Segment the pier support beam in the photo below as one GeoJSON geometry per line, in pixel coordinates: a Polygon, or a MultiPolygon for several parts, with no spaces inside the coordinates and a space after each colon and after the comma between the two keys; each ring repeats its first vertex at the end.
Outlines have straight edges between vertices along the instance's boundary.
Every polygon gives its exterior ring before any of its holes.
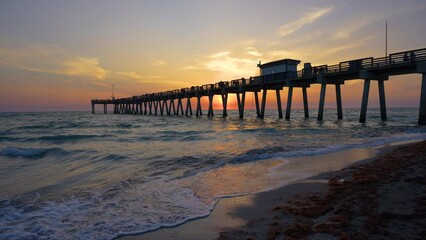
{"type": "Polygon", "coordinates": [[[158,112],[157,108],[158,110],[158,101],[153,100],[154,110],[154,115],[157,115],[157,110],[158,112]]]}
{"type": "Polygon", "coordinates": [[[279,118],[283,118],[282,106],[281,101],[280,93],[280,89],[276,89],[276,96],[278,111],[279,118]]]}
{"type": "MultiPolygon", "coordinates": [[[[179,116],[180,107],[181,105],[181,100],[179,97],[177,100],[177,108],[176,115],[179,116]]],[[[183,116],[183,111],[182,114],[183,116]]]]}
{"type": "Polygon", "coordinates": [[[181,98],[178,98],[177,114],[178,116],[179,114],[179,112],[180,110],[182,117],[184,114],[182,100],[181,98]]]}
{"type": "Polygon", "coordinates": [[[261,111],[260,115],[260,119],[264,119],[265,109],[266,105],[267,89],[263,89],[262,100],[261,111]]]}
{"type": "Polygon", "coordinates": [[[294,87],[290,86],[288,92],[287,106],[286,110],[286,114],[285,119],[289,120],[290,119],[290,115],[292,103],[293,88],[294,87]]]}
{"type": "Polygon", "coordinates": [[[92,104],[92,114],[95,114],[95,104],[92,104]]]}
{"type": "MultiPolygon", "coordinates": [[[[169,106],[173,108],[173,114],[176,115],[177,115],[176,107],[174,101],[174,99],[171,99],[171,103],[170,101],[171,105],[172,106],[169,106]]],[[[170,109],[171,112],[171,108],[170,109]]]]}
{"type": "Polygon", "coordinates": [[[224,94],[221,94],[222,101],[223,107],[223,115],[222,113],[223,117],[229,116],[227,114],[227,107],[228,93],[224,94]]]}
{"type": "Polygon", "coordinates": [[[193,115],[192,110],[190,98],[188,96],[186,106],[185,116],[189,116],[188,115],[189,112],[191,116],[193,115]]]}
{"type": "Polygon", "coordinates": [[[236,93],[238,109],[239,113],[239,118],[242,119],[243,119],[244,115],[245,101],[245,95],[246,95],[245,91],[243,91],[240,97],[240,93],[236,93]]]}
{"type": "Polygon", "coordinates": [[[164,99],[163,105],[164,105],[166,109],[166,113],[167,115],[171,115],[171,109],[167,106],[169,106],[166,99],[165,101],[164,99]]]}
{"type": "Polygon", "coordinates": [[[388,120],[387,119],[386,104],[385,95],[384,84],[384,80],[378,80],[379,99],[380,101],[381,119],[384,121],[388,120]]]}
{"type": "Polygon", "coordinates": [[[343,119],[342,103],[341,92],[341,85],[342,84],[339,83],[335,84],[336,98],[337,110],[338,120],[343,119]]]}
{"type": "Polygon", "coordinates": [[[304,106],[304,112],[305,118],[309,118],[308,100],[307,93],[307,89],[306,87],[302,87],[303,102],[304,106]]]}
{"type": "Polygon", "coordinates": [[[208,112],[207,116],[209,117],[213,117],[214,116],[213,107],[213,101],[214,95],[212,94],[211,93],[208,97],[209,101],[209,105],[208,112]]]}
{"type": "Polygon", "coordinates": [[[321,88],[319,104],[317,120],[321,121],[322,119],[323,121],[323,116],[325,100],[326,88],[326,82],[322,82],[321,84],[321,88]]]}
{"type": "Polygon", "coordinates": [[[197,117],[202,115],[201,102],[201,96],[197,96],[197,100],[196,115],[197,117]]]}
{"type": "Polygon", "coordinates": [[[256,112],[257,118],[260,118],[260,112],[259,105],[258,92],[254,92],[253,95],[254,93],[255,102],[256,112]]]}
{"type": "Polygon", "coordinates": [[[364,87],[362,100],[361,111],[359,121],[360,123],[364,123],[366,120],[366,116],[368,103],[370,84],[371,79],[365,79],[364,82],[364,87]]]}
{"type": "Polygon", "coordinates": [[[152,107],[152,102],[150,99],[148,103],[149,109],[149,115],[152,115],[152,109],[153,105],[152,107]]]}
{"type": "Polygon", "coordinates": [[[142,115],[143,113],[143,104],[142,100],[139,104],[139,108],[140,108],[139,114],[142,115]]]}
{"type": "Polygon", "coordinates": [[[158,102],[160,109],[160,115],[163,116],[164,114],[164,99],[163,101],[159,100],[158,102]]]}
{"type": "Polygon", "coordinates": [[[419,115],[418,124],[421,125],[425,125],[426,123],[426,73],[422,73],[422,78],[421,89],[420,100],[419,115]]]}
{"type": "Polygon", "coordinates": [[[147,101],[144,101],[144,115],[147,115],[147,101]]]}

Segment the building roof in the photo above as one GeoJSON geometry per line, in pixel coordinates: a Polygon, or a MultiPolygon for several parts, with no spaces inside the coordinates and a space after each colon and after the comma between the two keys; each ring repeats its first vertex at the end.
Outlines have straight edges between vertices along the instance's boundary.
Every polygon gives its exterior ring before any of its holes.
{"type": "Polygon", "coordinates": [[[276,61],[270,62],[263,64],[258,64],[258,67],[262,69],[263,68],[267,67],[271,67],[285,64],[294,65],[296,65],[300,63],[301,62],[300,60],[290,59],[281,59],[276,61]]]}

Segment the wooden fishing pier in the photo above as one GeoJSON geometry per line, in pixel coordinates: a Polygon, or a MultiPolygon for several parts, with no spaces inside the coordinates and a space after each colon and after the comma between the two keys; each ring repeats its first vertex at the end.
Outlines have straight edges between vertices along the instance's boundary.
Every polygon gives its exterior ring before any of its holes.
{"type": "Polygon", "coordinates": [[[322,121],[323,117],[326,89],[327,85],[334,85],[336,90],[337,119],[343,119],[341,88],[345,81],[354,80],[363,80],[364,84],[359,122],[365,122],[371,81],[377,81],[378,85],[382,121],[387,119],[384,83],[389,80],[389,76],[410,74],[417,73],[422,74],[419,114],[418,123],[422,125],[426,124],[426,48],[389,54],[385,57],[377,58],[370,57],[346,61],[333,65],[312,66],[307,62],[302,70],[297,71],[297,66],[301,61],[290,59],[285,59],[258,65],[262,72],[260,76],[245,78],[229,81],[225,81],[169,91],[139,95],[126,98],[110,99],[95,99],[91,100],[93,115],[95,111],[95,104],[103,105],[103,111],[106,115],[108,111],[107,105],[114,105],[113,114],[174,115],[193,115],[190,98],[196,98],[197,102],[195,116],[202,116],[201,97],[208,97],[209,102],[207,116],[211,118],[214,114],[213,107],[213,100],[215,95],[220,95],[223,103],[222,116],[227,116],[227,102],[229,94],[236,94],[239,118],[244,118],[245,101],[246,93],[253,93],[254,97],[257,117],[263,119],[265,114],[267,90],[275,90],[279,118],[283,118],[280,92],[284,87],[288,88],[287,104],[285,118],[290,119],[293,89],[300,88],[303,95],[304,110],[305,118],[309,118],[308,100],[307,89],[313,84],[321,84],[320,96],[317,119],[322,121]],[[258,99],[261,92],[262,98],[258,99]]]}

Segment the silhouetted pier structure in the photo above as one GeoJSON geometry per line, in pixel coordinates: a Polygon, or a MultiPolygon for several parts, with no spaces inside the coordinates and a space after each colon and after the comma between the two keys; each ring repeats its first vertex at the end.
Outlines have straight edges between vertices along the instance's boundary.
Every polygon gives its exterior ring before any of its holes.
{"type": "Polygon", "coordinates": [[[190,99],[195,97],[197,101],[195,112],[196,116],[202,116],[201,97],[208,97],[208,107],[207,116],[214,116],[213,105],[214,96],[221,96],[223,105],[222,116],[227,116],[227,102],[229,94],[235,94],[240,118],[244,118],[245,101],[246,93],[253,93],[254,97],[257,117],[263,119],[265,114],[267,90],[275,90],[278,110],[278,117],[283,118],[280,92],[284,87],[288,88],[287,104],[285,118],[290,120],[290,115],[292,103],[293,89],[298,88],[302,90],[305,118],[309,117],[307,88],[314,84],[321,84],[320,96],[317,119],[322,121],[323,117],[326,89],[327,85],[334,85],[336,90],[337,119],[343,119],[341,88],[345,81],[354,80],[364,80],[364,85],[359,122],[365,122],[371,81],[377,81],[378,85],[382,121],[387,119],[384,83],[390,76],[417,73],[422,74],[422,81],[418,124],[426,124],[426,48],[394,53],[386,57],[376,58],[371,57],[346,61],[333,65],[312,66],[307,62],[302,70],[297,71],[297,65],[301,61],[290,59],[285,59],[264,64],[259,64],[262,74],[258,76],[228,81],[223,81],[213,84],[208,84],[175,90],[116,99],[92,99],[92,113],[95,113],[95,104],[103,105],[104,114],[107,114],[107,105],[114,105],[113,114],[173,115],[194,115],[190,99]],[[259,100],[259,93],[263,94],[259,100]]]}

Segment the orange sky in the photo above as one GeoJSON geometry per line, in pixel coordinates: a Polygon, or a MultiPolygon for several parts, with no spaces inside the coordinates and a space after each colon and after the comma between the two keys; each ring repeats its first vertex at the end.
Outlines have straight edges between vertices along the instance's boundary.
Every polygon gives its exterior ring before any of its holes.
{"type": "MultiPolygon", "coordinates": [[[[226,1],[166,0],[126,1],[98,0],[80,1],[21,1],[1,0],[0,5],[0,111],[27,111],[90,110],[90,98],[110,98],[112,94],[111,84],[115,84],[115,98],[169,90],[258,75],[257,63],[287,58],[302,60],[299,70],[305,61],[314,64],[335,64],[341,61],[371,56],[378,57],[384,56],[385,22],[388,22],[388,53],[426,47],[426,2],[419,0],[336,1],[328,0],[276,1],[234,0],[226,1]]],[[[419,98],[420,75],[392,77],[385,85],[388,107],[418,106],[419,98]]],[[[342,87],[343,107],[360,107],[362,81],[348,81],[342,87]]],[[[318,108],[319,86],[313,85],[308,91],[310,108],[318,108]]],[[[326,107],[335,107],[335,89],[331,86],[327,87],[326,107]]],[[[372,83],[369,107],[378,106],[377,85],[372,83]]],[[[300,89],[294,89],[293,108],[302,107],[300,89]]],[[[267,104],[269,109],[276,108],[275,93],[270,91],[267,104]]],[[[235,96],[230,94],[228,109],[236,109],[235,96]]],[[[281,97],[284,107],[287,99],[287,89],[283,89],[281,97]]],[[[251,109],[252,95],[248,93],[245,106],[251,109]]],[[[221,108],[219,97],[215,97],[215,109],[221,108]]]]}

